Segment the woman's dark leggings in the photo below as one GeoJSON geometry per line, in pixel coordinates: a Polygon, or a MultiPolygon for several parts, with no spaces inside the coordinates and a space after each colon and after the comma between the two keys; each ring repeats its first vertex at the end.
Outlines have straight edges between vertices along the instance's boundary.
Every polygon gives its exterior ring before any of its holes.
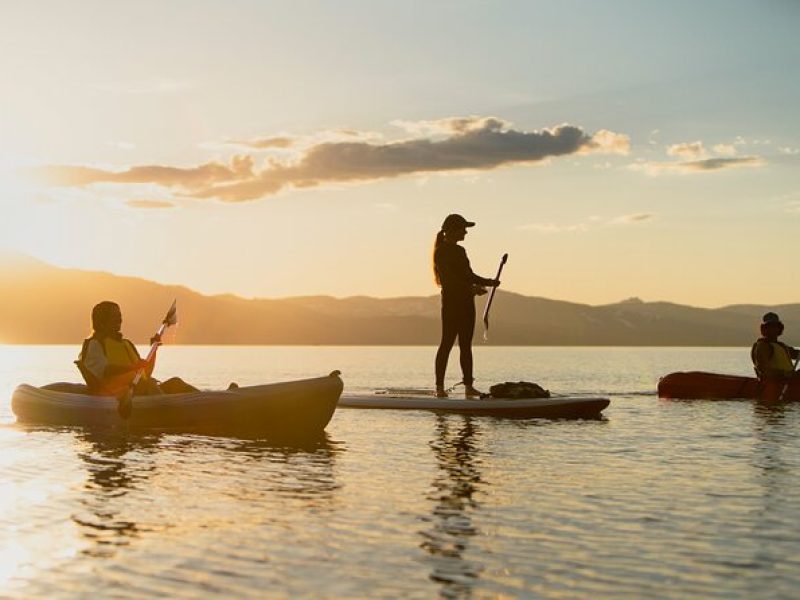
{"type": "Polygon", "coordinates": [[[440,344],[435,358],[435,374],[437,386],[443,386],[450,352],[457,336],[459,340],[460,361],[464,384],[470,387],[473,383],[473,362],[471,345],[473,336],[476,314],[473,296],[450,298],[443,295],[441,312],[442,320],[442,332],[440,344]]]}

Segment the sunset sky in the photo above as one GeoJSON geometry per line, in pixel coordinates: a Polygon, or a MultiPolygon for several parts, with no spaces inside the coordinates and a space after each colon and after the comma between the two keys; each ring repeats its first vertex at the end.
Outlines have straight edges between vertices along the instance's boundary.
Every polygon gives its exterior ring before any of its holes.
{"type": "Polygon", "coordinates": [[[7,2],[0,4],[0,246],[65,267],[98,270],[185,285],[202,292],[268,297],[312,294],[394,296],[434,294],[429,262],[433,238],[444,216],[455,211],[478,223],[464,241],[476,273],[492,276],[503,252],[511,254],[502,283],[509,291],[592,304],[610,303],[634,296],[710,307],[747,302],[770,304],[800,302],[796,263],[800,255],[800,3],[790,0],[487,2],[294,1],[140,2],[7,2]]]}

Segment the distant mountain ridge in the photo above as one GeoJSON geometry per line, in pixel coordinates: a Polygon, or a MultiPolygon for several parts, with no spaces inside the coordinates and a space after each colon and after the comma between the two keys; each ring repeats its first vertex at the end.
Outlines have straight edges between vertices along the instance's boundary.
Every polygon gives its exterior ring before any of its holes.
{"type": "MultiPolygon", "coordinates": [[[[4,302],[0,315],[0,343],[32,344],[77,343],[90,333],[89,315],[92,305],[105,298],[119,302],[124,312],[123,332],[136,342],[146,342],[174,297],[178,300],[180,322],[174,340],[178,344],[202,344],[433,345],[439,341],[439,296],[389,298],[312,296],[250,300],[231,295],[206,296],[180,286],[169,286],[141,279],[96,272],[59,268],[25,257],[17,259],[0,258],[0,290],[4,302]]],[[[762,314],[772,309],[780,314],[787,328],[787,343],[800,344],[800,303],[775,306],[735,305],[712,309],[633,299],[609,305],[596,306],[520,295],[500,289],[493,305],[490,345],[576,345],[665,346],[747,346],[756,338],[762,314]]],[[[478,309],[482,311],[483,299],[478,299],[478,309]]]]}

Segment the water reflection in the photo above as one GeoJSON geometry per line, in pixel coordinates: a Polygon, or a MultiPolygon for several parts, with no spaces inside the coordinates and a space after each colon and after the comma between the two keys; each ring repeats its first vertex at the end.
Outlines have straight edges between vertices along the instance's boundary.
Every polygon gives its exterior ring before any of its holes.
{"type": "Polygon", "coordinates": [[[81,494],[80,503],[84,510],[72,516],[72,520],[80,527],[81,534],[90,545],[82,552],[89,556],[112,556],[118,547],[127,545],[143,533],[143,528],[134,521],[124,517],[125,505],[123,498],[136,488],[145,485],[156,468],[153,455],[160,441],[160,436],[133,436],[113,431],[102,431],[82,430],[76,436],[77,440],[85,448],[77,453],[87,471],[88,477],[84,485],[85,494],[81,494]]]}
{"type": "Polygon", "coordinates": [[[75,435],[81,446],[78,455],[88,475],[78,502],[83,509],[71,516],[87,546],[83,551],[84,556],[108,557],[144,536],[167,532],[186,535],[210,527],[241,526],[249,520],[257,522],[257,515],[274,514],[273,506],[277,501],[285,506],[288,499],[306,507],[318,508],[330,504],[339,488],[335,475],[335,457],[345,449],[340,443],[331,441],[326,434],[289,443],[247,439],[177,436],[164,434],[134,435],[118,432],[96,432],[86,430],[75,435]]]}
{"type": "Polygon", "coordinates": [[[796,537],[791,532],[796,519],[797,495],[792,493],[793,464],[796,459],[796,434],[798,410],[796,404],[778,404],[756,403],[754,413],[753,465],[757,470],[756,482],[761,490],[760,506],[756,509],[752,526],[753,536],[756,541],[751,562],[766,568],[782,563],[792,553],[796,537]]]}
{"type": "MultiPolygon", "coordinates": [[[[306,506],[321,507],[331,502],[340,486],[335,477],[335,464],[337,456],[347,449],[343,443],[331,440],[326,432],[314,436],[281,441],[227,438],[202,438],[205,445],[204,452],[208,452],[221,462],[221,467],[231,471],[224,476],[228,483],[218,492],[236,501],[252,501],[265,500],[277,494],[285,499],[302,501],[306,506]]],[[[197,449],[198,438],[187,437],[174,440],[170,446],[177,448],[184,447],[197,449]]]]}
{"type": "Polygon", "coordinates": [[[792,421],[797,412],[795,405],[756,403],[754,411],[754,466],[760,469],[761,481],[763,487],[765,506],[765,513],[777,499],[783,497],[785,487],[782,481],[791,471],[791,465],[784,456],[784,447],[795,435],[792,421]]]}
{"type": "Polygon", "coordinates": [[[472,515],[480,506],[474,496],[483,482],[479,468],[480,462],[477,456],[477,442],[481,434],[471,417],[449,417],[438,414],[436,424],[437,437],[429,443],[435,457],[439,472],[434,480],[429,498],[436,502],[431,516],[423,520],[431,522],[431,527],[421,532],[424,541],[419,546],[425,550],[432,565],[431,579],[441,584],[440,594],[445,597],[457,597],[468,595],[480,575],[481,565],[465,558],[470,539],[479,532],[472,522],[472,515]],[[461,423],[454,428],[453,423],[461,423]]]}

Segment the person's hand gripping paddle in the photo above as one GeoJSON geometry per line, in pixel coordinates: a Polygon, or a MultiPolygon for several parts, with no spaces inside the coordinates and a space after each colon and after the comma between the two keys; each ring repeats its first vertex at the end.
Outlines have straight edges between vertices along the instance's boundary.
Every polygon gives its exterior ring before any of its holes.
{"type": "MultiPolygon", "coordinates": [[[[486,303],[483,314],[484,332],[483,339],[484,337],[484,342],[488,341],[489,319],[489,314],[495,294],[497,286],[493,286],[486,303]]],[[[502,256],[495,280],[499,280],[504,266],[508,259],[508,255],[507,253],[502,256]]]]}
{"type": "MultiPolygon", "coordinates": [[[[157,332],[151,340],[151,346],[144,363],[151,363],[154,358],[158,348],[161,343],[161,337],[168,327],[177,323],[177,313],[176,300],[174,300],[169,310],[163,320],[157,332]]],[[[132,399],[135,387],[137,386],[143,375],[146,367],[142,366],[136,372],[134,377],[129,385],[118,398],[118,412],[123,419],[128,419],[132,412],[132,399]]]]}

